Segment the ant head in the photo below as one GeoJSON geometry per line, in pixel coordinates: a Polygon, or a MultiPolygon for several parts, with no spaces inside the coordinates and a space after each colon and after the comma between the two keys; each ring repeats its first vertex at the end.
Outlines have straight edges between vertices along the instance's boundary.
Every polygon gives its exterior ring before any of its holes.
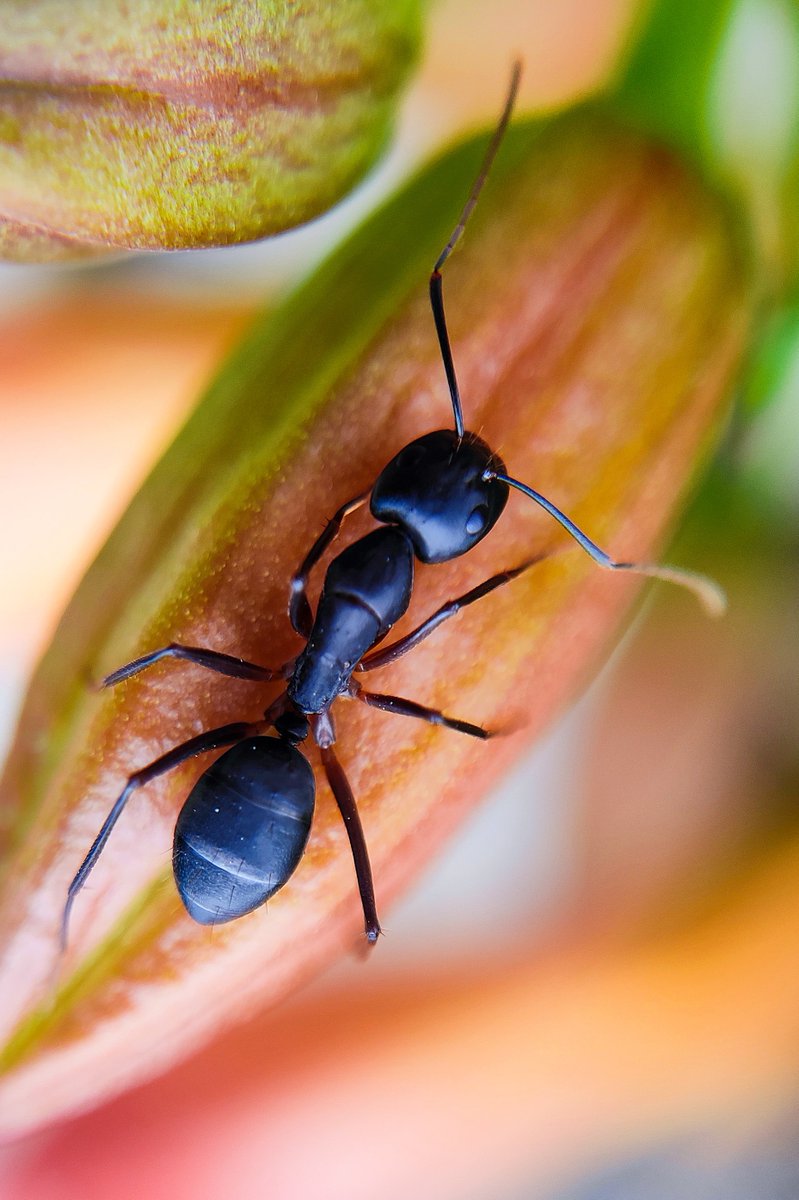
{"type": "Polygon", "coordinates": [[[391,460],[378,477],[371,496],[370,508],[375,519],[400,526],[411,540],[416,555],[423,563],[440,563],[462,555],[474,547],[493,527],[505,507],[509,487],[500,480],[484,477],[487,471],[504,472],[504,465],[483,441],[474,434],[467,433],[461,438],[452,430],[439,430],[423,436],[410,443],[391,460]]]}

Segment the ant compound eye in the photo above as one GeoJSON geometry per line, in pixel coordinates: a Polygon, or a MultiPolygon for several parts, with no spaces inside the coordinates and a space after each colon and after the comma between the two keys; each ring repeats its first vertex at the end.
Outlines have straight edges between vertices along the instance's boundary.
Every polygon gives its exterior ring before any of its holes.
{"type": "Polygon", "coordinates": [[[476,535],[483,531],[489,519],[489,512],[488,507],[484,504],[480,504],[472,510],[467,519],[465,526],[466,532],[470,535],[476,535]]]}

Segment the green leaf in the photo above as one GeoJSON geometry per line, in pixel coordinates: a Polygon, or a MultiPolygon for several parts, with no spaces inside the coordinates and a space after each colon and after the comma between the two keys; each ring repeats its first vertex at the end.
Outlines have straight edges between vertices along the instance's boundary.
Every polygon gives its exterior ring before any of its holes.
{"type": "Polygon", "coordinates": [[[637,36],[617,80],[612,102],[637,124],[680,149],[745,211],[759,257],[761,289],[767,298],[783,295],[793,287],[799,266],[799,17],[794,0],[652,0],[639,24],[637,36]]]}
{"type": "Polygon", "coordinates": [[[799,296],[771,315],[762,325],[752,355],[742,395],[744,405],[747,411],[752,414],[780,399],[799,361],[799,296]]]}
{"type": "Polygon", "coordinates": [[[651,0],[639,20],[629,55],[619,74],[615,90],[615,102],[650,131],[677,145],[701,161],[711,151],[709,101],[715,67],[725,32],[728,28],[736,0],[651,0]]]}

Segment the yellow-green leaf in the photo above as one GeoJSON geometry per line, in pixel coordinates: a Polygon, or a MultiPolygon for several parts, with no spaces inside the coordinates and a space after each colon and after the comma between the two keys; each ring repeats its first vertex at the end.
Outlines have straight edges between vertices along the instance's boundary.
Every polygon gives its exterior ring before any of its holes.
{"type": "Polygon", "coordinates": [[[386,140],[400,87],[419,46],[419,0],[316,0],[300,5],[284,0],[236,0],[227,4],[161,0],[130,4],[115,0],[9,0],[3,5],[0,41],[0,254],[21,260],[45,259],[119,248],[183,248],[244,242],[294,226],[326,210],[346,193],[371,164],[386,140]]]}

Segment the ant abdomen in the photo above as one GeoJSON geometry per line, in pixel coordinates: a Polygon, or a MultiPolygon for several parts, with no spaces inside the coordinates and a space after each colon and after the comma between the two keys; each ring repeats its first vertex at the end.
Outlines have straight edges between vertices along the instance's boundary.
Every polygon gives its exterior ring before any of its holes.
{"type": "Polygon", "coordinates": [[[215,761],[196,783],[177,819],[173,847],[173,865],[177,888],[191,918],[205,926],[227,922],[255,910],[288,881],[299,863],[308,840],[315,803],[314,773],[304,755],[283,738],[255,737],[238,743],[215,761]]]}

